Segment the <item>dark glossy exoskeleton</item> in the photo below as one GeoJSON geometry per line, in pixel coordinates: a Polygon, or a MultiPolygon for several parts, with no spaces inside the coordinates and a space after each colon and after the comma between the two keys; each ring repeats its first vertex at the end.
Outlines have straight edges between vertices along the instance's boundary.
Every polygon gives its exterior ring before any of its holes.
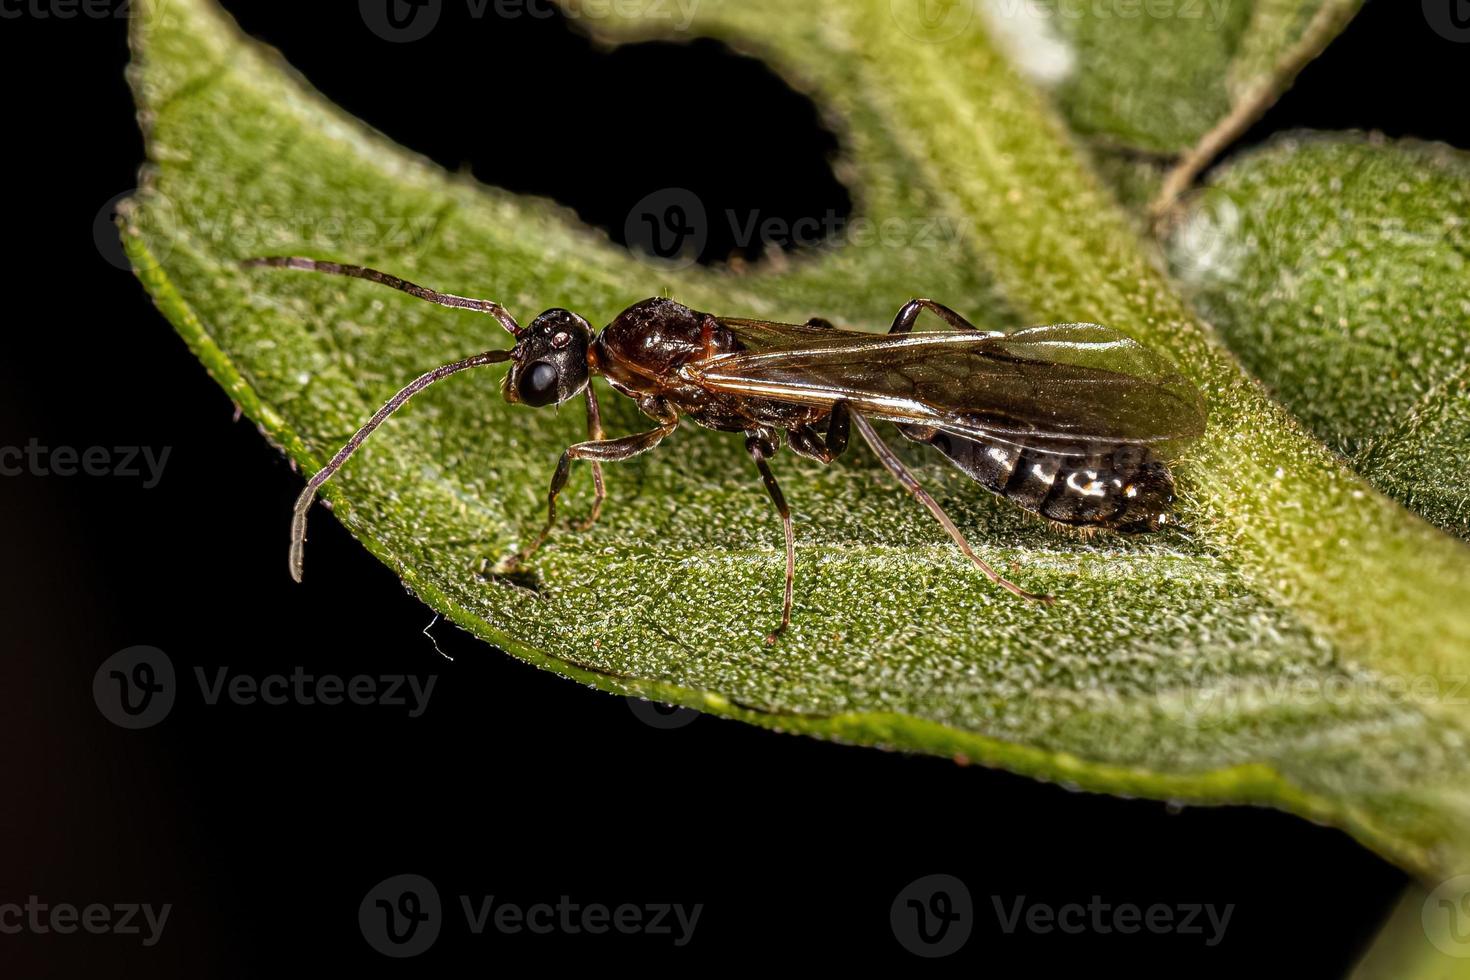
{"type": "Polygon", "coordinates": [[[974,553],[963,535],[876,432],[869,420],[891,421],[906,438],[932,446],[983,487],[1032,512],[1061,525],[1131,532],[1155,530],[1167,521],[1174,496],[1173,479],[1158,450],[1201,435],[1206,413],[1199,392],[1153,353],[1108,327],[1083,323],[1042,326],[1007,334],[980,331],[958,313],[929,299],[913,299],[899,311],[887,335],[841,330],[818,318],[801,325],[713,316],[662,298],[633,304],[595,335],[587,320],[564,309],[548,309],[524,328],[498,303],[440,293],[371,269],[294,257],[248,259],[245,264],[325,272],[377,282],[444,306],[490,314],[516,339],[511,350],[490,350],[429,371],[391,398],[309,483],[296,504],[290,570],[300,579],[307,511],[319,486],[340,468],[369,434],[413,395],[449,375],[472,367],[510,361],[502,390],[507,401],[539,407],[585,397],[590,438],[565,450],[551,480],[546,523],[536,538],[503,565],[512,568],[541,546],[555,524],[556,504],[574,459],[591,462],[596,493],[588,525],[596,520],[606,495],[601,463],[628,459],[658,446],[684,417],[711,429],[741,433],[783,522],[786,550],[785,588],[780,632],[790,621],[794,576],[794,536],[789,509],[767,461],[783,442],[797,454],[829,464],[843,452],[854,427],[894,477],[928,509],[967,557],[992,581],[1022,598],[1050,601],[1007,580],[974,553]],[[600,374],[617,391],[635,399],[654,427],[642,433],[606,439],[590,377],[600,374]],[[953,331],[912,332],[917,316],[926,309],[947,322],[953,331]]]}

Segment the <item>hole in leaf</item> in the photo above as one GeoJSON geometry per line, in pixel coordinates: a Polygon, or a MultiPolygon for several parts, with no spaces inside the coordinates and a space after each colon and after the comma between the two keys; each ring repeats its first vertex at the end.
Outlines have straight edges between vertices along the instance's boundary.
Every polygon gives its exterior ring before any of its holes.
{"type": "Polygon", "coordinates": [[[1470,114],[1453,110],[1470,80],[1470,64],[1464,44],[1436,32],[1420,3],[1369,2],[1320,56],[1305,68],[1294,86],[1239,140],[1234,150],[1260,143],[1279,131],[1303,128],[1327,131],[1358,129],[1381,132],[1392,138],[1409,137],[1446,142],[1470,150],[1470,114]]]}
{"type": "Polygon", "coordinates": [[[639,43],[608,50],[585,38],[546,0],[477,4],[443,3],[433,29],[415,40],[392,43],[375,34],[354,6],[267,1],[228,4],[244,30],[274,45],[330,99],[399,142],[451,170],[469,170],[483,183],[553,199],[572,208],[586,222],[604,228],[615,241],[658,254],[714,265],[733,259],[755,263],[774,248],[788,252],[820,245],[850,217],[853,200],[830,166],[839,141],[822,123],[816,106],[759,61],[711,40],[639,43]]]}

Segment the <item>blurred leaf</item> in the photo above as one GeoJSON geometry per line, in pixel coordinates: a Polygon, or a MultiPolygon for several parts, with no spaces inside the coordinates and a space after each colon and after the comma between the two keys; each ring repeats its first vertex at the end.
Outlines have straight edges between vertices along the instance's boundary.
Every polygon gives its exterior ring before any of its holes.
{"type": "MultiPolygon", "coordinates": [[[[1074,52],[1075,68],[1056,87],[1057,98],[1068,120],[1080,134],[1100,138],[1104,145],[1174,155],[1190,148],[1237,105],[1263,87],[1279,95],[1295,76],[1284,77],[1282,69],[1324,10],[1333,15],[1330,23],[1339,31],[1361,5],[1361,0],[1111,0],[1101,3],[1059,4],[1046,22],[1074,52]]],[[[991,9],[1020,10],[1033,5],[991,0],[991,9]]]]}
{"type": "Polygon", "coordinates": [[[1051,90],[1072,129],[1088,139],[1104,170],[1125,204],[1139,209],[1156,195],[1170,160],[1197,148],[1206,159],[1190,166],[1196,172],[1225,146],[1200,146],[1223,126],[1238,135],[1292,84],[1300,70],[1348,24],[1363,0],[1102,0],[1095,2],[1036,3],[1029,0],[983,0],[986,19],[1024,73],[1051,90]]]}
{"type": "MultiPolygon", "coordinates": [[[[124,238],[146,288],[229,395],[304,467],[313,469],[396,387],[428,367],[502,340],[484,318],[435,308],[368,284],[236,266],[247,254],[300,252],[376,265],[443,289],[497,298],[525,317],[553,304],[574,307],[597,323],[664,286],[698,309],[800,320],[815,315],[881,330],[911,295],[934,294],[988,325],[1067,320],[1106,321],[1175,359],[1210,398],[1212,429],[1179,468],[1185,530],[1130,541],[1059,536],[908,444],[900,449],[974,542],[1027,585],[1062,597],[1053,609],[1021,603],[987,585],[859,447],[829,469],[783,456],[776,467],[797,512],[799,549],[795,623],[774,648],[761,641],[780,612],[780,529],[737,438],[685,426],[657,453],[608,468],[611,501],[600,525],[583,535],[563,530],[534,558],[535,594],[481,573],[539,526],[546,485],[559,450],[582,435],[578,413],[512,409],[498,399],[498,372],[471,373],[435,388],[378,434],[326,493],[346,527],[436,611],[529,662],[613,692],[637,694],[788,731],[957,756],[1095,790],[1204,801],[1266,803],[1338,825],[1407,867],[1427,874],[1462,863],[1468,853],[1464,692],[1450,690],[1470,651],[1470,552],[1370,490],[1249,382],[1155,269],[1047,106],[974,31],[952,44],[924,40],[887,0],[804,6],[765,0],[701,3],[695,30],[759,52],[839,120],[863,229],[815,256],[745,275],[650,266],[545,202],[511,196],[447,175],[341,114],[203,0],[150,0],[135,37],[134,85],[148,136],[148,180],[127,217],[124,238]]],[[[608,37],[659,35],[667,22],[599,20],[608,37]]],[[[628,402],[603,391],[613,433],[643,425],[628,402]]],[[[576,473],[566,511],[587,506],[588,474],[576,473]]],[[[333,571],[308,559],[308,580],[333,571]]]]}
{"type": "Polygon", "coordinates": [[[1366,953],[1350,974],[1351,980],[1463,980],[1470,977],[1470,938],[1465,925],[1470,916],[1470,876],[1460,876],[1440,884],[1431,891],[1417,884],[1408,887],[1366,953]]]}
{"type": "Polygon", "coordinates": [[[1233,160],[1215,175],[1208,191],[1198,196],[1171,243],[1171,261],[1201,310],[1223,332],[1231,347],[1294,413],[1376,485],[1448,531],[1470,537],[1470,493],[1460,463],[1470,435],[1470,156],[1443,146],[1365,138],[1303,135],[1277,140],[1269,148],[1233,160]]]}

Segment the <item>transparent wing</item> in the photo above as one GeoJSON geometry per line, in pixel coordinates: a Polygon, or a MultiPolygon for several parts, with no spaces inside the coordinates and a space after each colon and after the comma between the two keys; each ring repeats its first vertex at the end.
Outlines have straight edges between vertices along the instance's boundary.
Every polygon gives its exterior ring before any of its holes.
{"type": "Polygon", "coordinates": [[[948,332],[883,335],[747,321],[721,320],[748,346],[746,351],[687,366],[698,382],[717,390],[810,405],[828,405],[843,399],[863,414],[896,422],[927,425],[960,435],[1077,454],[1092,451],[1085,443],[1168,444],[1196,438],[1204,431],[1205,407],[1197,389],[1161,358],[1122,334],[1097,324],[1064,324],[1036,327],[1009,334],[948,332]]]}

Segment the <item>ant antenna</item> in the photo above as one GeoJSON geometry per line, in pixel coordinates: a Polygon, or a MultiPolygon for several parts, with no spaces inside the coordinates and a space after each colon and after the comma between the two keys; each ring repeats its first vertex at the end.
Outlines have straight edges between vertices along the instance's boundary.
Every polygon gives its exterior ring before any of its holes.
{"type": "Polygon", "coordinates": [[[444,307],[470,310],[494,316],[511,335],[519,337],[522,329],[508,310],[496,302],[438,292],[380,271],[365,267],[292,256],[271,256],[241,260],[242,267],[273,267],[319,272],[361,279],[381,284],[444,307]]]}
{"type": "Polygon", "coordinates": [[[503,362],[513,357],[510,350],[491,350],[441,366],[419,377],[397,393],[376,412],[368,422],[359,429],[325,466],[311,478],[297,500],[293,513],[289,562],[291,576],[297,582],[302,581],[307,515],[319,488],[346,463],[373,431],[417,393],[450,375],[475,367],[503,362]]]}

